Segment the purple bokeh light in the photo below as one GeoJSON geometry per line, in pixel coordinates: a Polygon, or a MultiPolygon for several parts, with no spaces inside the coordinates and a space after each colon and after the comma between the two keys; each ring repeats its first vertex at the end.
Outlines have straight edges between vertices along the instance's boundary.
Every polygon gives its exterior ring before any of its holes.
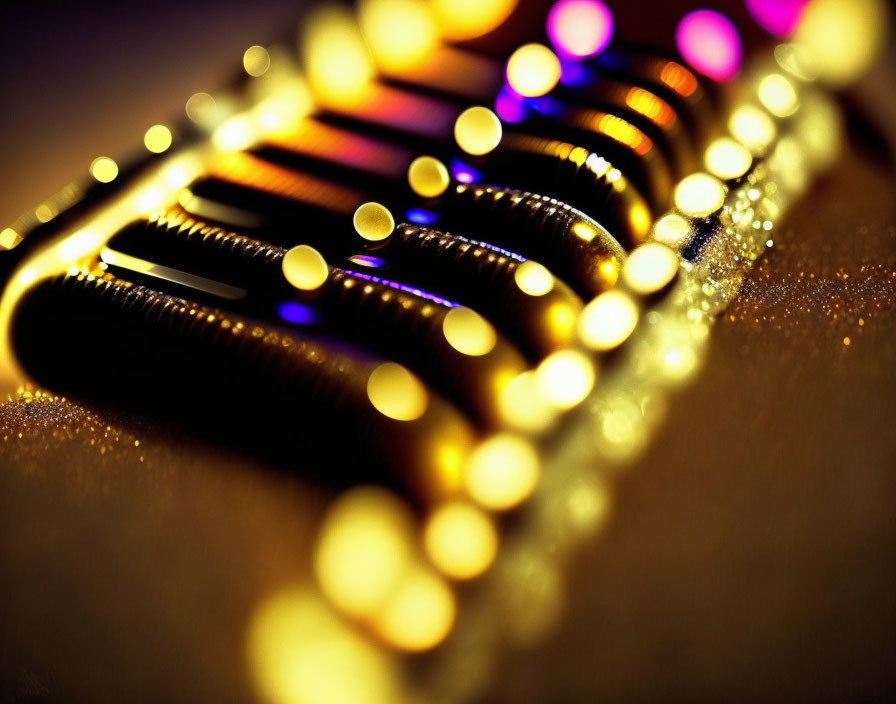
{"type": "Polygon", "coordinates": [[[276,308],[278,315],[284,320],[291,323],[299,325],[308,325],[316,323],[319,318],[319,312],[314,307],[293,301],[286,301],[278,304],[276,308]]]}
{"type": "Polygon", "coordinates": [[[405,216],[408,220],[417,224],[430,225],[438,221],[439,217],[437,213],[421,208],[412,208],[405,211],[405,216]]]}
{"type": "Polygon", "coordinates": [[[737,73],[740,67],[742,55],[741,42],[738,32],[730,20],[719,12],[707,9],[698,9],[686,14],[678,24],[675,35],[676,46],[687,63],[700,73],[714,80],[723,82],[731,80],[737,73]]]}
{"type": "Polygon", "coordinates": [[[794,33],[809,0],[745,0],[746,8],[759,25],[772,35],[782,38],[790,37],[794,33]]]}
{"type": "Polygon", "coordinates": [[[461,183],[471,183],[482,179],[482,174],[478,171],[456,157],[451,160],[450,169],[451,173],[454,179],[461,183]]]}
{"type": "Polygon", "coordinates": [[[600,0],[560,0],[552,6],[547,18],[546,29],[551,44],[562,57],[577,59],[581,59],[596,55],[605,49],[612,37],[614,26],[612,14],[606,4],[600,0]]]}

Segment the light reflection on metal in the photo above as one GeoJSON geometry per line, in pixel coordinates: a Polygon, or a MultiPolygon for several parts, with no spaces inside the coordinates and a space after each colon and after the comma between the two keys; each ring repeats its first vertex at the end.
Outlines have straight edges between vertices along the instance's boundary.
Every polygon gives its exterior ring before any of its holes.
{"type": "Polygon", "coordinates": [[[632,87],[628,91],[625,97],[625,102],[628,107],[649,119],[656,124],[664,128],[672,126],[676,120],[675,112],[666,102],[642,88],[632,87]]]}
{"type": "Polygon", "coordinates": [[[697,80],[692,73],[676,62],[668,61],[660,72],[660,81],[683,97],[688,97],[692,95],[698,86],[697,80]]]}
{"type": "Polygon", "coordinates": [[[352,255],[349,259],[352,263],[371,268],[377,268],[382,267],[385,263],[385,261],[377,257],[366,255],[352,255]]]}
{"type": "Polygon", "coordinates": [[[363,272],[345,270],[345,273],[356,278],[387,286],[394,289],[420,297],[446,307],[455,307],[459,305],[452,301],[412,286],[389,280],[363,272]]]}
{"type": "MultiPolygon", "coordinates": [[[[173,268],[164,266],[104,247],[100,253],[101,260],[108,265],[122,268],[143,275],[168,281],[212,295],[227,300],[238,300],[244,298],[247,294],[246,290],[173,268]]],[[[70,243],[75,245],[72,249],[76,251],[82,247],[71,240],[61,245],[63,257],[67,260],[71,260],[75,257],[65,255],[65,246],[70,243]]],[[[92,240],[92,235],[87,234],[92,240]]]]}

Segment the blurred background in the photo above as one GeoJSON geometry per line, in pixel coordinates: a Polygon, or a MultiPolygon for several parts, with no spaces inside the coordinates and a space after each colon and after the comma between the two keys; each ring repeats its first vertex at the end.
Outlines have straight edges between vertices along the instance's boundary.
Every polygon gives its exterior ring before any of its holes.
{"type": "Polygon", "coordinates": [[[182,116],[184,103],[193,92],[212,90],[226,82],[240,62],[245,47],[293,32],[304,4],[301,0],[226,0],[111,2],[107,0],[89,0],[74,3],[39,0],[32,2],[9,2],[0,7],[0,89],[5,107],[0,118],[1,150],[6,178],[0,200],[0,220],[6,223],[85,172],[95,155],[119,156],[141,142],[146,126],[182,116]]]}

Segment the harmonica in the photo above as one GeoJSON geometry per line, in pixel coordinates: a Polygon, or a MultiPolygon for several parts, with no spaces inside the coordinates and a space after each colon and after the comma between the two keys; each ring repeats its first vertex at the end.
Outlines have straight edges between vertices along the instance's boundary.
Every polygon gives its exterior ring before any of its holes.
{"type": "MultiPolygon", "coordinates": [[[[648,443],[662,398],[697,373],[714,322],[768,246],[786,210],[836,158],[840,127],[837,103],[828,89],[863,70],[820,38],[837,18],[837,8],[790,18],[791,42],[750,48],[745,62],[736,28],[723,14],[706,9],[685,14],[666,46],[647,46],[614,34],[610,9],[600,0],[561,0],[519,23],[511,2],[447,3],[365,0],[355,12],[330,4],[313,9],[300,25],[298,47],[278,44],[246,50],[241,78],[215,93],[197,93],[187,101],[184,119],[147,130],[143,157],[126,164],[100,156],[89,176],[23,216],[0,234],[2,355],[13,384],[24,380],[80,403],[126,411],[314,479],[339,495],[322,522],[304,595],[319,608],[326,633],[355,644],[335,660],[358,680],[347,690],[378,702],[372,688],[385,676],[390,699],[426,692],[439,702],[474,698],[475,688],[446,684],[441,676],[475,640],[499,641],[506,625],[483,617],[520,577],[517,556],[536,553],[553,571],[595,527],[598,517],[562,515],[574,497],[599,506],[607,472],[633,459],[648,443]],[[389,659],[376,653],[431,651],[403,681],[389,659]],[[359,580],[358,563],[373,567],[359,580]]],[[[289,672],[253,661],[263,697],[286,702],[289,672]]],[[[249,649],[257,655],[273,637],[262,604],[249,649]]],[[[301,702],[322,687],[322,673],[304,672],[295,684],[301,702]]]]}

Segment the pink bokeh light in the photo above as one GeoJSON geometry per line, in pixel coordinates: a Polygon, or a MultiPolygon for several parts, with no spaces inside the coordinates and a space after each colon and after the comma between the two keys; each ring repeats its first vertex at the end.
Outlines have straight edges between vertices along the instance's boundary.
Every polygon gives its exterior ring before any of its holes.
{"type": "Polygon", "coordinates": [[[560,0],[553,5],[548,15],[547,22],[547,34],[554,48],[564,57],[578,59],[594,56],[606,48],[613,34],[613,17],[605,3],[598,0],[560,0]]]}
{"type": "Polygon", "coordinates": [[[745,0],[746,8],[760,26],[772,35],[783,38],[790,37],[796,29],[809,0],[745,0]]]}
{"type": "Polygon", "coordinates": [[[730,20],[719,12],[707,9],[698,9],[686,14],[678,24],[675,35],[676,46],[687,63],[697,71],[717,81],[728,81],[736,75],[740,67],[742,54],[741,41],[736,29],[730,20]]]}

